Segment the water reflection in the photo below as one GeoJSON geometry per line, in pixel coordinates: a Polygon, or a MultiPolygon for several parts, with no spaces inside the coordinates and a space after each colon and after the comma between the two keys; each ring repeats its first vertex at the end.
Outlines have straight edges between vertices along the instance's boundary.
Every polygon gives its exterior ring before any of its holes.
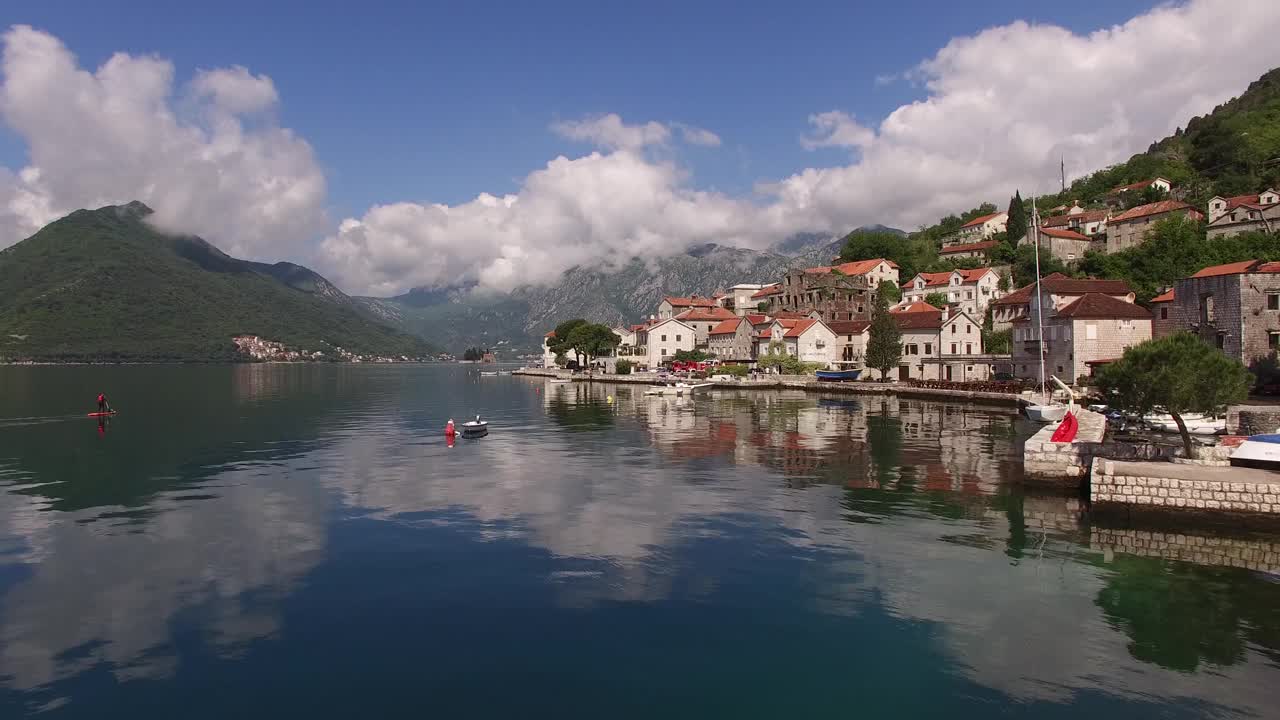
{"type": "MultiPolygon", "coordinates": [[[[613,638],[634,634],[625,654],[650,659],[658,673],[682,657],[701,667],[728,662],[729,637],[741,638],[740,659],[785,653],[785,637],[802,638],[815,666],[838,667],[863,651],[855,667],[880,668],[888,655],[930,677],[939,699],[1025,704],[1117,701],[1170,716],[1266,710],[1277,671],[1279,585],[1256,574],[1275,571],[1275,540],[1173,536],[1092,526],[1078,497],[1026,493],[1020,483],[1020,441],[1033,430],[1004,410],[892,399],[719,391],[695,398],[647,397],[637,387],[455,377],[377,369],[289,369],[250,365],[203,377],[210,416],[190,425],[123,417],[100,439],[91,426],[22,426],[23,451],[0,450],[0,617],[0,687],[21,691],[25,709],[75,696],[73,679],[106,669],[118,679],[180,677],[184,662],[207,655],[252,665],[258,639],[297,661],[316,649],[299,638],[327,637],[326,611],[378,597],[382,610],[341,614],[356,629],[393,617],[414,645],[435,643],[416,622],[434,609],[452,624],[461,607],[493,601],[503,608],[480,621],[505,638],[488,665],[513,671],[529,658],[510,647],[569,647],[573,659],[542,650],[538,662],[563,671],[588,658],[586,626],[613,638]],[[443,421],[477,413],[494,423],[489,437],[447,448],[443,421]],[[700,645],[664,654],[667,627],[699,627],[700,645]],[[555,640],[507,641],[544,623],[556,627],[555,640]]],[[[151,398],[157,411],[194,398],[175,389],[176,399],[151,398]]],[[[341,654],[376,664],[379,649],[341,654]]],[[[891,682],[868,668],[866,683],[891,682]]]]}

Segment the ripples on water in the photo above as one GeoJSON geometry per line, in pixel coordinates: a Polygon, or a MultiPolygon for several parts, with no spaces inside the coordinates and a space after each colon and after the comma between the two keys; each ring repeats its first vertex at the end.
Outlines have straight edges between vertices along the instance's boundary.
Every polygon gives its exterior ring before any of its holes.
{"type": "Polygon", "coordinates": [[[1077,497],[1025,490],[1020,480],[1020,442],[1035,429],[1005,410],[892,399],[719,391],[691,400],[643,397],[641,387],[546,383],[457,367],[259,366],[224,367],[0,368],[0,718],[25,715],[113,717],[593,716],[654,717],[1002,716],[1129,717],[1274,716],[1280,668],[1280,551],[1275,538],[1091,526],[1077,497]],[[493,423],[489,437],[447,443],[441,428],[479,413],[493,423]],[[101,425],[78,415],[104,385],[121,415],[101,425]]]}

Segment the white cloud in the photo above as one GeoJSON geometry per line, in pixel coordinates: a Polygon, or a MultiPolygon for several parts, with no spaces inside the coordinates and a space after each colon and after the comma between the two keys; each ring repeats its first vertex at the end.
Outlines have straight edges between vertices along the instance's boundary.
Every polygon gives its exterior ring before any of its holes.
{"type": "Polygon", "coordinates": [[[717,147],[721,145],[721,138],[716,134],[709,130],[681,123],[673,123],[673,126],[679,130],[681,137],[685,142],[690,144],[708,147],[717,147]]]}
{"type": "Polygon", "coordinates": [[[670,128],[660,123],[652,121],[638,125],[627,125],[616,112],[575,121],[563,121],[552,124],[553,131],[565,138],[594,145],[601,148],[612,150],[616,149],[635,150],[652,145],[662,145],[667,143],[671,136],[670,128]]]}
{"type": "Polygon", "coordinates": [[[273,110],[278,99],[272,81],[239,67],[199,72],[186,91],[190,120],[174,104],[174,67],[165,59],[115,54],[94,72],[79,68],[75,57],[57,38],[25,26],[16,26],[4,34],[0,117],[26,141],[31,164],[18,172],[0,171],[0,248],[15,243],[54,218],[76,209],[141,200],[156,210],[155,220],[165,228],[200,234],[232,254],[263,259],[295,257],[305,249],[302,243],[324,231],[325,180],[309,144],[265,118],[248,128],[241,116],[273,110]]]}
{"type": "Polygon", "coordinates": [[[812,150],[822,147],[838,147],[859,148],[870,144],[875,138],[875,132],[859,123],[849,114],[834,110],[809,116],[809,123],[814,126],[815,134],[801,138],[801,144],[805,149],[812,150]]]}

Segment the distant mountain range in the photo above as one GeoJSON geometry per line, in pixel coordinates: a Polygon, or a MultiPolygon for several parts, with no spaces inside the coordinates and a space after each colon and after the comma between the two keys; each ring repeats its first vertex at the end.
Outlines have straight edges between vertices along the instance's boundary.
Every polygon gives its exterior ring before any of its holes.
{"type": "Polygon", "coordinates": [[[167,235],[145,221],[152,211],[140,202],[77,211],[46,226],[30,238],[0,252],[0,359],[48,361],[196,361],[241,359],[231,337],[249,333],[337,359],[339,347],[360,354],[421,356],[436,350],[429,343],[370,318],[364,306],[309,269],[291,263],[263,264],[232,258],[198,237],[167,235]]]}
{"type": "MultiPolygon", "coordinates": [[[[508,294],[486,294],[467,287],[444,290],[417,290],[389,299],[357,297],[368,312],[408,331],[452,349],[475,346],[511,351],[535,351],[544,333],[563,320],[579,317],[612,325],[638,322],[654,311],[663,296],[708,293],[740,283],[768,283],[777,281],[790,267],[829,264],[841,249],[841,240],[829,234],[802,233],[786,238],[763,252],[711,244],[696,246],[679,255],[647,260],[635,259],[619,269],[571,268],[554,285],[521,287],[508,294]]],[[[906,233],[879,225],[866,228],[906,233]]]]}

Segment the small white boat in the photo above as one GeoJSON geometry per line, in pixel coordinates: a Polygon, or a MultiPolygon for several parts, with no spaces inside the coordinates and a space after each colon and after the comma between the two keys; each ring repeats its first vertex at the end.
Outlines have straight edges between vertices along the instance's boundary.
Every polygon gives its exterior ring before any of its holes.
{"type": "Polygon", "coordinates": [[[670,385],[653,388],[644,394],[683,396],[686,395],[692,395],[695,391],[706,388],[713,387],[715,383],[705,383],[691,384],[680,382],[670,385]]]}
{"type": "Polygon", "coordinates": [[[553,378],[549,380],[549,384],[567,384],[572,382],[572,379],[568,378],[553,378]]]}
{"type": "Polygon", "coordinates": [[[1067,410],[1067,406],[1058,404],[1031,404],[1024,407],[1024,411],[1028,418],[1035,422],[1046,424],[1048,423],[1059,422],[1063,419],[1067,410]]]}
{"type": "MultiPolygon", "coordinates": [[[[1181,416],[1189,434],[1210,435],[1225,433],[1226,429],[1226,419],[1192,413],[1181,416]]],[[[1164,432],[1175,433],[1180,431],[1171,414],[1153,413],[1142,417],[1143,422],[1153,429],[1164,432]]]]}
{"type": "Polygon", "coordinates": [[[1233,451],[1230,460],[1231,466],[1259,468],[1273,470],[1280,470],[1280,434],[1262,434],[1250,436],[1233,451]]]}
{"type": "Polygon", "coordinates": [[[488,430],[488,422],[482,420],[478,414],[474,420],[463,423],[462,430],[464,436],[477,437],[487,434],[488,430]]]}
{"type": "Polygon", "coordinates": [[[482,376],[496,376],[501,373],[494,371],[483,371],[479,374],[482,376]]]}

